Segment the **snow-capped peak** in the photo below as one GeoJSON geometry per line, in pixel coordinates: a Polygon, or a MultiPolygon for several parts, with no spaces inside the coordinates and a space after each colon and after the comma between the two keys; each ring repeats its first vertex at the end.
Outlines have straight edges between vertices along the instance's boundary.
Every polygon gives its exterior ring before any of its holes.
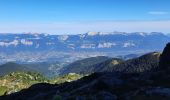
{"type": "Polygon", "coordinates": [[[133,32],[129,33],[116,31],[110,32],[96,32],[88,31],[90,32],[85,33],[90,36],[101,35],[126,35],[124,36],[133,35],[139,35],[144,37],[145,36],[156,34],[162,34],[164,33],[158,32],[154,32],[148,33],[150,32],[146,33],[148,32],[133,32]]]}
{"type": "Polygon", "coordinates": [[[67,35],[62,35],[58,36],[58,38],[60,41],[64,41],[68,39],[70,37],[67,35]]]}
{"type": "Polygon", "coordinates": [[[151,33],[141,32],[135,32],[133,33],[128,33],[128,35],[137,35],[145,37],[146,36],[150,34],[151,33]]]}
{"type": "Polygon", "coordinates": [[[98,32],[93,32],[90,31],[86,33],[88,34],[86,35],[93,36],[98,34],[98,32]]]}
{"type": "Polygon", "coordinates": [[[123,32],[113,31],[115,32],[96,32],[88,31],[90,32],[85,33],[90,36],[99,35],[115,35],[116,34],[127,35],[127,33],[123,32]]]}
{"type": "Polygon", "coordinates": [[[148,35],[146,33],[140,32],[139,35],[143,36],[148,35]]]}

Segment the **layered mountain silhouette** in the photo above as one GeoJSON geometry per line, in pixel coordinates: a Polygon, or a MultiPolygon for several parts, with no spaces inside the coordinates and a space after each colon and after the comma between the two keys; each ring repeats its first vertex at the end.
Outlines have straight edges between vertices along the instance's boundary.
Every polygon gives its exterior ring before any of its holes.
{"type": "Polygon", "coordinates": [[[75,62],[71,64],[64,68],[64,70],[60,73],[64,74],[63,73],[67,74],[70,73],[87,74],[90,74],[96,72],[115,72],[132,73],[136,73],[149,71],[149,70],[158,68],[158,66],[160,54],[159,52],[152,52],[136,58],[127,60],[125,61],[121,59],[116,58],[112,58],[108,59],[107,57],[97,57],[89,58],[78,61],[75,62]]]}
{"type": "Polygon", "coordinates": [[[124,66],[126,67],[122,70],[123,71],[119,70],[116,72],[102,72],[94,73],[88,76],[86,76],[76,81],[64,83],[63,84],[55,85],[44,83],[36,84],[27,89],[21,91],[10,95],[5,95],[0,97],[1,100],[57,100],[64,99],[91,100],[169,100],[170,98],[170,74],[168,68],[170,66],[169,61],[169,57],[168,57],[170,50],[170,45],[168,44],[161,55],[160,59],[160,63],[158,66],[159,58],[160,53],[151,53],[140,57],[135,59],[129,60],[125,62],[119,64],[112,67],[110,68],[114,68],[116,66],[124,66]],[[130,63],[132,63],[132,66],[126,66],[130,63]],[[138,66],[140,68],[139,69],[143,68],[144,70],[138,70],[138,66]],[[142,65],[141,66],[142,63],[147,63],[142,65]],[[132,69],[132,71],[128,70],[132,69]]]}

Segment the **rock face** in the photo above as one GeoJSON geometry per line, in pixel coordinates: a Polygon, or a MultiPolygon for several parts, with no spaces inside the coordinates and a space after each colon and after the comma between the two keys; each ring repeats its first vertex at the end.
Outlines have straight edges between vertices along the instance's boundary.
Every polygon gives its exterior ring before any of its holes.
{"type": "Polygon", "coordinates": [[[168,43],[164,49],[163,52],[160,57],[160,62],[159,63],[160,67],[166,69],[164,68],[168,69],[167,68],[169,69],[170,65],[170,43],[168,43]]]}

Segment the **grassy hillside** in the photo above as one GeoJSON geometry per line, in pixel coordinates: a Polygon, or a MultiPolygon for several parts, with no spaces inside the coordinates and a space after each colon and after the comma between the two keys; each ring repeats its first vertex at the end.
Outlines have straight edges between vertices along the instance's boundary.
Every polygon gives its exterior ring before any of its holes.
{"type": "Polygon", "coordinates": [[[71,73],[67,74],[53,78],[50,80],[50,83],[53,84],[61,84],[61,83],[74,81],[79,79],[84,76],[82,76],[82,75],[74,73],[71,73]]]}
{"type": "Polygon", "coordinates": [[[57,77],[50,79],[46,79],[45,77],[38,73],[30,72],[13,72],[7,75],[3,76],[0,77],[0,95],[8,94],[12,94],[11,93],[20,91],[21,89],[25,89],[30,87],[31,85],[39,83],[43,83],[58,84],[66,82],[70,82],[81,78],[82,76],[78,74],[73,73],[69,73],[69,74],[58,77],[57,77]]]}
{"type": "Polygon", "coordinates": [[[13,92],[16,92],[22,89],[27,88],[34,84],[42,82],[48,82],[43,76],[37,73],[29,72],[13,72],[9,74],[2,77],[0,77],[0,95],[7,94],[9,94],[13,92]]]}

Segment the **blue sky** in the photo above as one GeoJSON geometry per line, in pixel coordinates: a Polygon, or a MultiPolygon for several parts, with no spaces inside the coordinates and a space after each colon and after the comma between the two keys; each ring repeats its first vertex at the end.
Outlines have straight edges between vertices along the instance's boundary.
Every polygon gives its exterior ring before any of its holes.
{"type": "Polygon", "coordinates": [[[84,33],[88,31],[121,31],[130,32],[141,31],[145,32],[158,31],[168,33],[170,33],[170,0],[0,0],[0,33],[8,33],[10,32],[15,33],[20,32],[18,33],[25,32],[34,32],[58,34],[84,33]]]}

